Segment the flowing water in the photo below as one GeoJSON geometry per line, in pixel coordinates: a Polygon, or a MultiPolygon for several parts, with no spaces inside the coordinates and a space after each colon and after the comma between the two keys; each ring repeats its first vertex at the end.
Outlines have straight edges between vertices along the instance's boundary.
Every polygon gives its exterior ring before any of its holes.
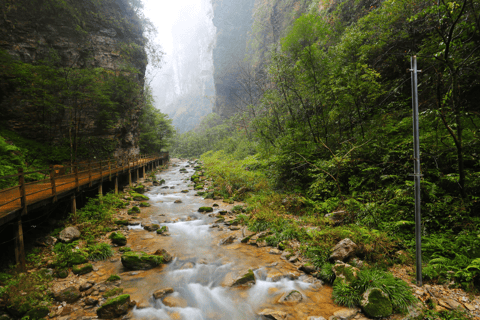
{"type": "Polygon", "coordinates": [[[157,179],[165,179],[166,185],[151,187],[147,194],[153,207],[142,210],[140,217],[141,224],[156,223],[169,227],[170,236],[164,236],[143,230],[142,226],[132,226],[128,233],[129,245],[132,249],[152,253],[159,249],[165,249],[174,257],[173,261],[160,267],[146,271],[127,271],[117,262],[113,268],[122,276],[122,285],[137,303],[137,307],[133,310],[133,317],[137,319],[186,319],[190,320],[205,319],[263,319],[257,314],[266,308],[286,312],[290,319],[305,319],[309,316],[322,316],[327,318],[340,308],[331,302],[331,288],[323,286],[319,282],[297,270],[298,266],[281,259],[279,255],[270,254],[271,247],[260,247],[239,243],[242,236],[242,230],[230,230],[222,224],[217,227],[211,227],[219,210],[230,210],[233,206],[220,201],[206,200],[196,196],[189,178],[194,173],[193,164],[172,160],[173,166],[157,175],[157,179]],[[245,274],[249,269],[253,270],[256,280],[255,284],[250,286],[230,287],[235,279],[245,274]],[[299,291],[304,299],[300,302],[278,302],[281,297],[293,290],[299,291]],[[151,293],[167,287],[172,287],[175,291],[162,301],[154,299],[151,293]],[[212,214],[203,214],[198,212],[199,206],[212,206],[215,202],[219,205],[212,214]],[[220,245],[220,241],[231,235],[237,237],[232,244],[220,245]],[[186,166],[187,172],[183,173],[178,170],[186,166]],[[183,203],[173,203],[179,199],[183,203]],[[189,190],[183,194],[181,190],[189,190]]]}

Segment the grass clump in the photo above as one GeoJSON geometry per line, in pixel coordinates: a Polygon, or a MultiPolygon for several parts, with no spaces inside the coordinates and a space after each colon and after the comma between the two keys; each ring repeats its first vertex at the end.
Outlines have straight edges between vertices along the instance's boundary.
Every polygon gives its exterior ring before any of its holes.
{"type": "Polygon", "coordinates": [[[113,256],[114,252],[110,245],[106,243],[98,243],[87,247],[88,257],[88,259],[92,261],[96,261],[105,260],[113,256]]]}
{"type": "Polygon", "coordinates": [[[333,299],[335,303],[349,307],[358,306],[360,303],[361,295],[370,288],[379,288],[388,295],[394,309],[400,312],[406,312],[408,306],[412,305],[416,300],[413,295],[409,287],[403,280],[396,278],[391,274],[377,269],[363,269],[358,274],[358,278],[349,283],[341,281],[335,281],[333,288],[333,299]]]}
{"type": "Polygon", "coordinates": [[[136,214],[140,213],[140,211],[139,207],[135,206],[133,207],[130,209],[129,209],[127,213],[130,215],[136,214]]]}

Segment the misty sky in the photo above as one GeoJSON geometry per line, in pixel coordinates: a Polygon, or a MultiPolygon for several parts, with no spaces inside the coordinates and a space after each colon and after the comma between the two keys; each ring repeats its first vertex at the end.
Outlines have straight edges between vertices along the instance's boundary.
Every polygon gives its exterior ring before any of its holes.
{"type": "Polygon", "coordinates": [[[145,13],[157,27],[158,35],[156,42],[160,43],[165,53],[163,67],[152,83],[152,87],[155,100],[155,106],[172,117],[180,106],[176,105],[175,101],[187,95],[194,95],[203,96],[212,82],[213,76],[213,65],[211,53],[215,36],[215,30],[212,20],[212,13],[211,0],[182,0],[178,1],[164,0],[143,0],[145,13]]]}

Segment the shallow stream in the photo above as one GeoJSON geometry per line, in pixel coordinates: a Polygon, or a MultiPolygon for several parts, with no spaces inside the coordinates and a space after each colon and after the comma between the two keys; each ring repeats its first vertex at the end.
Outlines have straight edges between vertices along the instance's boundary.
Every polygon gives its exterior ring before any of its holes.
{"type": "Polygon", "coordinates": [[[156,177],[167,181],[164,185],[150,187],[150,191],[146,193],[152,206],[141,212],[140,217],[141,224],[157,223],[168,227],[170,236],[164,236],[145,231],[140,225],[131,227],[128,233],[129,246],[134,250],[152,253],[159,249],[165,249],[174,257],[172,262],[161,267],[146,271],[127,271],[117,262],[113,271],[119,272],[122,279],[122,285],[137,303],[132,315],[137,319],[183,319],[187,320],[214,319],[264,319],[257,314],[266,308],[287,313],[289,319],[306,319],[310,316],[322,316],[327,319],[336,311],[342,309],[331,302],[331,287],[322,286],[317,280],[298,271],[298,266],[284,260],[278,254],[271,254],[272,247],[259,247],[241,243],[242,230],[231,230],[221,223],[216,227],[212,227],[219,210],[229,210],[238,203],[227,205],[221,201],[205,200],[195,194],[190,178],[194,171],[193,166],[185,161],[172,160],[172,166],[156,177]],[[254,271],[255,284],[244,286],[230,287],[234,281],[245,274],[250,269],[254,271]],[[281,297],[293,290],[299,291],[303,297],[300,302],[280,302],[281,297]],[[156,290],[172,287],[175,292],[162,299],[156,300],[152,295],[156,290]],[[210,214],[199,213],[198,208],[202,206],[213,206],[214,202],[220,206],[214,206],[214,212],[210,214]],[[232,244],[220,245],[221,240],[232,235],[236,237],[232,244]],[[183,173],[178,170],[186,167],[187,172],[183,173]],[[189,190],[183,194],[181,190],[189,190]],[[174,202],[181,199],[181,203],[174,202]]]}

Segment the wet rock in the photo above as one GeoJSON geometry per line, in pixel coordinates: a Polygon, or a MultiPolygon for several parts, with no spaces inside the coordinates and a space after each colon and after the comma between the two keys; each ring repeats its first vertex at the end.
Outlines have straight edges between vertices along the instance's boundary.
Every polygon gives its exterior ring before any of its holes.
{"type": "Polygon", "coordinates": [[[307,262],[308,263],[301,264],[303,265],[299,267],[299,270],[304,272],[308,274],[310,274],[316,271],[316,268],[312,264],[307,262]]]}
{"type": "Polygon", "coordinates": [[[450,309],[464,309],[462,304],[450,298],[443,298],[444,301],[449,305],[450,309]]]}
{"type": "Polygon", "coordinates": [[[310,316],[306,319],[309,320],[326,320],[324,317],[320,316],[310,316]]]}
{"type": "Polygon", "coordinates": [[[240,227],[238,226],[230,226],[229,229],[233,231],[240,230],[240,227]]]}
{"type": "Polygon", "coordinates": [[[89,296],[84,299],[85,305],[89,306],[93,306],[97,304],[99,300],[93,297],[89,296]]]}
{"type": "Polygon", "coordinates": [[[348,264],[340,263],[338,263],[334,265],[332,269],[336,276],[335,282],[336,281],[342,281],[348,284],[353,282],[353,281],[357,279],[357,276],[360,270],[359,269],[348,264]]]}
{"type": "Polygon", "coordinates": [[[145,270],[153,268],[157,266],[163,262],[163,257],[154,255],[150,255],[143,253],[131,252],[127,252],[121,256],[121,261],[124,267],[131,270],[145,270]]]}
{"type": "Polygon", "coordinates": [[[54,295],[55,300],[62,302],[72,303],[80,299],[81,295],[80,291],[76,288],[76,287],[72,286],[65,289],[55,292],[54,295]]]}
{"type": "Polygon", "coordinates": [[[227,211],[225,210],[220,210],[219,213],[221,215],[223,215],[227,214],[227,211]]]}
{"type": "Polygon", "coordinates": [[[284,320],[288,319],[287,318],[287,314],[285,312],[281,311],[277,311],[270,309],[265,309],[258,313],[258,315],[262,317],[262,319],[284,320]]]}
{"type": "Polygon", "coordinates": [[[165,289],[160,289],[156,291],[153,293],[153,297],[156,299],[161,299],[167,295],[168,294],[170,294],[174,292],[174,289],[172,288],[163,288],[165,289]]]}
{"type": "Polygon", "coordinates": [[[224,245],[233,243],[233,242],[236,238],[235,236],[231,235],[225,238],[220,241],[220,245],[224,245]]]}
{"type": "Polygon", "coordinates": [[[278,249],[274,248],[273,248],[268,252],[271,254],[277,255],[281,255],[282,253],[282,251],[278,249]]]}
{"type": "Polygon", "coordinates": [[[188,262],[186,263],[180,268],[181,270],[190,269],[194,268],[194,264],[192,262],[188,262]]]}
{"type": "Polygon", "coordinates": [[[72,307],[67,305],[63,308],[62,308],[60,313],[59,316],[65,316],[71,314],[73,312],[73,308],[72,307]]]}
{"type": "Polygon", "coordinates": [[[162,226],[155,232],[158,234],[163,234],[169,231],[168,227],[166,226],[162,226]]]}
{"type": "Polygon", "coordinates": [[[231,286],[233,287],[236,286],[251,284],[255,284],[255,276],[252,270],[250,268],[247,273],[246,273],[242,276],[236,279],[231,286]]]}
{"type": "Polygon", "coordinates": [[[81,285],[79,289],[81,290],[79,291],[85,291],[93,287],[94,283],[93,281],[89,281],[81,285]]]}
{"type": "Polygon", "coordinates": [[[287,260],[291,263],[295,263],[298,262],[299,258],[299,256],[297,255],[295,255],[291,257],[287,260]]]}
{"type": "MultiPolygon", "coordinates": [[[[49,314],[49,310],[48,306],[42,305],[35,307],[34,308],[29,310],[22,318],[23,319],[41,319],[45,317],[49,314]]],[[[1,319],[1,315],[0,317],[1,319]]]]}
{"type": "Polygon", "coordinates": [[[368,288],[363,295],[361,303],[362,308],[364,312],[367,316],[376,318],[389,316],[392,314],[393,308],[390,300],[387,294],[378,288],[368,288]]]}
{"type": "Polygon", "coordinates": [[[200,207],[198,210],[198,212],[204,213],[205,212],[213,212],[213,208],[211,207],[200,207]]]}
{"type": "Polygon", "coordinates": [[[114,232],[110,234],[109,238],[111,239],[112,243],[117,245],[119,246],[123,246],[127,244],[127,238],[122,233],[118,232],[114,232]]]}
{"type": "Polygon", "coordinates": [[[358,308],[345,308],[334,312],[334,315],[329,319],[336,320],[349,320],[355,317],[360,311],[358,308]]]}
{"type": "Polygon", "coordinates": [[[164,249],[157,249],[153,255],[160,256],[162,257],[164,263],[168,263],[172,261],[173,259],[172,255],[169,253],[164,249]]]}
{"type": "Polygon", "coordinates": [[[116,318],[127,313],[130,306],[130,295],[126,294],[107,300],[97,311],[97,314],[100,319],[109,319],[116,318]]]}
{"type": "Polygon", "coordinates": [[[79,238],[80,238],[81,233],[80,232],[76,227],[69,227],[61,231],[58,237],[60,241],[67,243],[69,243],[79,238]]]}
{"type": "Polygon", "coordinates": [[[345,261],[349,258],[353,256],[357,247],[357,246],[353,241],[348,238],[346,238],[337,243],[337,245],[333,248],[332,252],[333,251],[329,259],[333,261],[339,260],[341,261],[345,261]]]}
{"type": "MultiPolygon", "coordinates": [[[[176,204],[181,203],[183,202],[180,200],[175,200],[174,203],[178,203],[176,204]]],[[[172,188],[173,188],[173,187],[172,186],[172,188]]]]}
{"type": "Polygon", "coordinates": [[[168,296],[163,299],[163,303],[165,306],[172,307],[186,308],[187,306],[187,301],[181,297],[177,297],[173,296],[169,295],[171,296],[168,296]]]}
{"type": "Polygon", "coordinates": [[[158,230],[161,227],[157,224],[149,224],[151,225],[146,225],[144,226],[144,230],[151,232],[158,230]]]}
{"type": "Polygon", "coordinates": [[[292,291],[286,293],[280,298],[278,302],[299,302],[303,300],[303,296],[300,292],[296,290],[292,290],[292,291]]]}

